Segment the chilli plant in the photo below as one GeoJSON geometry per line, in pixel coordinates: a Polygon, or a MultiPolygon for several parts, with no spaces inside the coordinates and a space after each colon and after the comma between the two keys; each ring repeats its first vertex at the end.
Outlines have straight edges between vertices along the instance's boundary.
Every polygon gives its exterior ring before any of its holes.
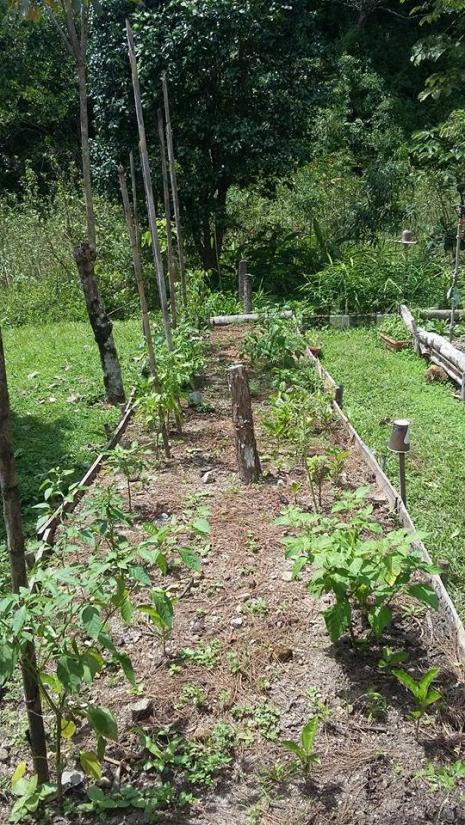
{"type": "Polygon", "coordinates": [[[363,630],[369,629],[376,638],[380,638],[393,619],[392,602],[399,593],[406,593],[434,609],[438,606],[437,596],[430,585],[412,580],[417,572],[430,574],[436,572],[436,568],[424,562],[412,545],[417,537],[405,530],[395,530],[382,535],[382,528],[372,519],[372,507],[363,503],[363,490],[356,509],[352,509],[356,496],[343,494],[328,516],[303,512],[294,506],[288,508],[278,520],[278,524],[295,529],[295,535],[283,538],[287,557],[293,560],[293,574],[295,578],[307,565],[314,569],[307,587],[315,595],[331,594],[334,598],[333,604],[322,613],[331,639],[334,643],[348,630],[352,643],[356,641],[356,615],[363,630]]]}

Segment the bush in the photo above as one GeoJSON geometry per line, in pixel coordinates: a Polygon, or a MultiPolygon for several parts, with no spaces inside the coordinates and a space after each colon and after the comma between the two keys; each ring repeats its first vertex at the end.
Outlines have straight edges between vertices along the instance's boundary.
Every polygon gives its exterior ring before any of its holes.
{"type": "MultiPolygon", "coordinates": [[[[65,185],[59,182],[50,198],[45,200],[39,196],[36,179],[30,174],[25,182],[25,190],[22,199],[13,197],[0,199],[0,229],[1,245],[0,268],[0,320],[9,325],[19,325],[32,322],[41,323],[58,320],[81,320],[87,317],[72,249],[74,243],[85,236],[81,192],[73,182],[65,185]]],[[[137,291],[135,286],[130,249],[121,207],[97,196],[95,200],[98,252],[96,273],[102,296],[108,311],[120,318],[127,318],[137,306],[137,291]]],[[[150,285],[149,298],[154,296],[154,278],[146,278],[150,285]]]]}
{"type": "Polygon", "coordinates": [[[411,249],[407,255],[393,246],[392,250],[388,245],[355,247],[346,251],[341,261],[331,262],[315,275],[308,277],[303,292],[306,298],[319,310],[326,312],[351,312],[355,313],[392,312],[402,302],[418,306],[429,306],[442,305],[445,301],[450,278],[449,270],[439,261],[430,255],[426,256],[424,252],[411,249]]]}

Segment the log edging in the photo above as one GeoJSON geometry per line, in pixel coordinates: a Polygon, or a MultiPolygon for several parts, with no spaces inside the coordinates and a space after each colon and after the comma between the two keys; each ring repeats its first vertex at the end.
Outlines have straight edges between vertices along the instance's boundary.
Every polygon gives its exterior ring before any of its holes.
{"type": "MultiPolygon", "coordinates": [[[[417,532],[415,525],[399,494],[377,461],[374,455],[357,432],[335,400],[331,403],[349,435],[352,443],[366,464],[374,475],[377,483],[405,528],[412,532],[417,532]]],[[[429,577],[454,638],[457,657],[461,665],[465,667],[465,628],[452,600],[439,574],[434,574],[429,577]]],[[[307,355],[314,365],[318,374],[327,388],[334,390],[338,385],[330,374],[313,354],[307,350],[307,355]]],[[[420,553],[425,562],[429,564],[433,563],[431,556],[422,541],[416,540],[413,545],[420,553]]]]}

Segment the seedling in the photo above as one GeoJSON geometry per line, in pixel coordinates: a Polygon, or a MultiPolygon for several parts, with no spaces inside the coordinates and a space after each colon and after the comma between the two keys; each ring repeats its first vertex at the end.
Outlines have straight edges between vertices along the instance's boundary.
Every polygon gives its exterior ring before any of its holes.
{"type": "Polygon", "coordinates": [[[411,713],[412,718],[416,720],[416,737],[418,738],[420,723],[426,712],[427,708],[438,701],[441,697],[441,691],[431,687],[432,682],[437,678],[440,672],[439,668],[433,667],[422,676],[418,681],[405,671],[394,669],[393,674],[403,686],[407,688],[412,695],[415,701],[415,705],[411,713]]]}
{"type": "Polygon", "coordinates": [[[382,657],[378,663],[378,667],[382,670],[389,672],[398,665],[406,662],[409,657],[407,652],[403,650],[396,651],[387,646],[382,648],[382,657]]]}
{"type": "Polygon", "coordinates": [[[138,610],[149,618],[154,632],[161,641],[163,656],[166,656],[166,642],[171,636],[173,628],[174,618],[174,607],[176,603],[176,599],[170,597],[168,593],[161,588],[156,588],[150,593],[152,603],[138,606],[138,610]]]}
{"type": "Polygon", "coordinates": [[[320,762],[320,758],[315,752],[314,748],[316,735],[318,731],[319,721],[318,717],[312,717],[306,724],[301,732],[299,744],[289,739],[281,742],[282,747],[294,754],[298,760],[305,776],[308,777],[312,767],[320,762]]]}
{"type": "Polygon", "coordinates": [[[460,780],[465,778],[465,763],[459,759],[456,762],[440,767],[434,765],[430,762],[426,769],[420,772],[418,776],[426,779],[430,791],[435,792],[443,788],[445,793],[437,812],[435,819],[435,823],[441,822],[441,814],[450,797],[451,793],[455,788],[460,780]]]}
{"type": "Polygon", "coordinates": [[[138,480],[144,481],[144,474],[147,468],[147,463],[146,458],[148,451],[142,449],[137,442],[132,442],[130,447],[125,447],[119,444],[115,447],[105,453],[107,463],[113,468],[114,472],[122,474],[126,481],[129,511],[132,512],[131,482],[138,480]]]}

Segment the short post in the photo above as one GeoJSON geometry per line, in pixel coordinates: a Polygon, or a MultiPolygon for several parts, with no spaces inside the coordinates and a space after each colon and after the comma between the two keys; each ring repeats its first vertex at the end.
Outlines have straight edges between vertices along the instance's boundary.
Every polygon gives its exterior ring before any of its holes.
{"type": "Polygon", "coordinates": [[[252,313],[252,287],[251,274],[246,271],[244,275],[243,288],[243,297],[244,313],[248,314],[252,313]]]}
{"type": "Polygon", "coordinates": [[[460,391],[460,399],[465,402],[465,373],[462,374],[462,375],[460,391]]]}
{"type": "Polygon", "coordinates": [[[343,403],[343,386],[344,385],[340,384],[336,386],[335,391],[335,401],[339,407],[340,408],[342,409],[343,403]]]}
{"type": "Polygon", "coordinates": [[[243,303],[244,301],[244,284],[247,273],[247,262],[245,259],[241,259],[239,263],[238,284],[238,293],[239,301],[243,303]]]}
{"type": "Polygon", "coordinates": [[[228,370],[228,383],[232,404],[232,418],[234,429],[237,461],[239,474],[243,482],[247,484],[258,481],[261,474],[261,468],[255,438],[250,394],[246,371],[243,364],[234,364],[228,370]]]}
{"type": "Polygon", "coordinates": [[[404,419],[398,419],[393,422],[393,427],[388,447],[393,453],[398,453],[399,457],[400,496],[403,503],[407,507],[406,483],[405,464],[405,455],[410,449],[409,421],[404,419]]]}

